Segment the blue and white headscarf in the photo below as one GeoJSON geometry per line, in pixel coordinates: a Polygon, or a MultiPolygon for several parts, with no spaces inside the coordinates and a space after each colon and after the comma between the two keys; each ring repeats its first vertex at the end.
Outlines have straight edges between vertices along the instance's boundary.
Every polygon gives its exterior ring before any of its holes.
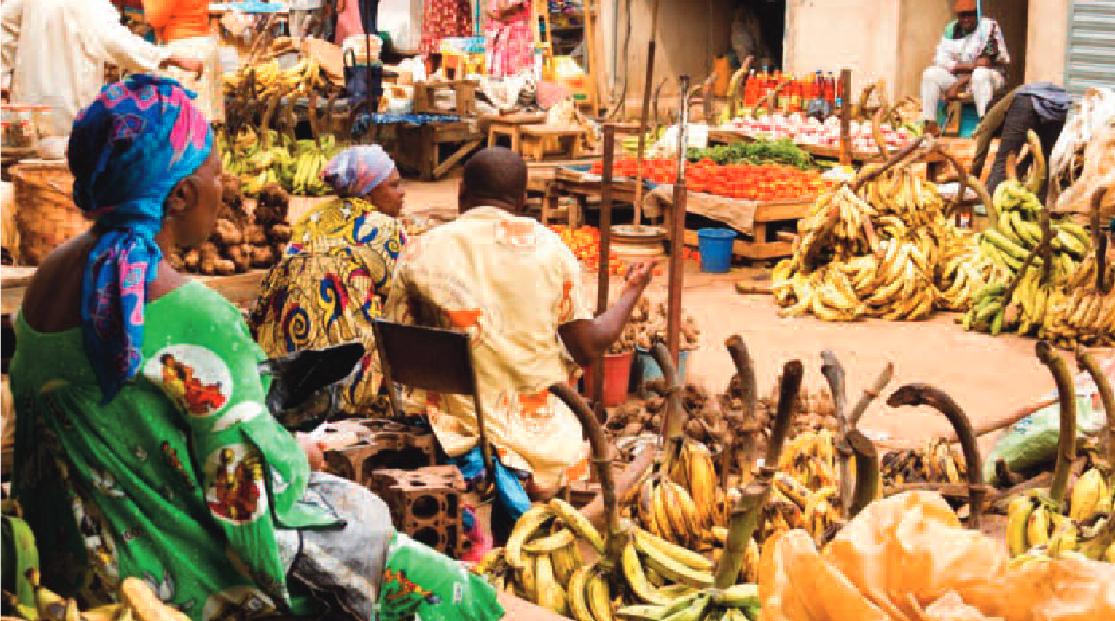
{"type": "Polygon", "coordinates": [[[329,161],[322,174],[323,179],[339,196],[357,198],[364,197],[387,179],[395,168],[395,163],[380,145],[362,145],[347,148],[329,161]]]}
{"type": "Polygon", "coordinates": [[[162,254],[154,239],[162,227],[165,200],[177,183],[195,172],[208,156],[213,146],[213,133],[206,119],[191,102],[195,95],[170,79],[140,74],[104,87],[96,100],[79,114],[74,123],[68,150],[70,168],[74,176],[73,197],[78,207],[96,222],[99,239],[89,256],[84,273],[81,303],[82,328],[86,353],[92,363],[106,404],[137,372],[143,357],[144,313],[148,284],[155,279],[162,254]]]}

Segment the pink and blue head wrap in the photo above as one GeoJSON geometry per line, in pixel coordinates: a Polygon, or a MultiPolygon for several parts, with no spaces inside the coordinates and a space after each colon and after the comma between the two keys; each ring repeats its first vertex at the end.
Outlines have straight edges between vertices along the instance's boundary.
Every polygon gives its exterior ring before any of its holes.
{"type": "Polygon", "coordinates": [[[73,197],[78,207],[94,221],[99,238],[86,263],[81,300],[81,316],[85,349],[94,369],[106,403],[137,373],[142,360],[144,313],[148,284],[155,279],[162,254],[154,238],[162,227],[165,200],[177,183],[195,172],[213,149],[213,133],[206,119],[190,101],[195,96],[170,79],[138,74],[103,88],[97,100],[79,114],[74,123],[68,149],[69,165],[74,176],[73,197]]]}
{"type": "Polygon", "coordinates": [[[329,161],[323,172],[323,180],[334,188],[335,192],[342,197],[364,197],[387,179],[395,168],[395,164],[388,154],[378,145],[362,145],[347,148],[329,161]]]}

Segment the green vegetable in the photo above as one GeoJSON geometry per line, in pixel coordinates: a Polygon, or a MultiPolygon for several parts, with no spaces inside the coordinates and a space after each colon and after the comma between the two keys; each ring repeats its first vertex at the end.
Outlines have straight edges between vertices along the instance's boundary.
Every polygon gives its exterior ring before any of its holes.
{"type": "Polygon", "coordinates": [[[719,165],[742,163],[759,165],[772,163],[789,165],[802,169],[812,169],[817,167],[811,156],[788,139],[783,139],[772,141],[759,139],[751,142],[738,142],[728,145],[717,146],[704,149],[688,149],[687,158],[692,161],[696,161],[707,158],[719,165]]]}

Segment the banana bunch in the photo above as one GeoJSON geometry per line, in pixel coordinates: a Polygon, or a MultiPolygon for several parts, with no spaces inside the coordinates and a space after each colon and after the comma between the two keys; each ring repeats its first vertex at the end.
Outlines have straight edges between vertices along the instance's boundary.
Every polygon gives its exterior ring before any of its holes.
{"type": "Polygon", "coordinates": [[[28,621],[189,621],[188,617],[176,609],[162,602],[146,581],[135,578],[126,578],[120,586],[118,602],[80,611],[76,599],[62,597],[41,584],[39,571],[31,568],[28,572],[28,578],[35,590],[35,607],[18,604],[14,607],[18,615],[28,621]]]}
{"type": "Polygon", "coordinates": [[[713,540],[711,527],[725,525],[726,515],[721,509],[722,503],[716,470],[709,449],[701,443],[686,440],[682,445],[678,458],[674,460],[667,477],[657,473],[647,476],[640,485],[634,513],[634,517],[641,526],[662,539],[683,545],[696,546],[709,543],[713,540]]]}
{"type": "Polygon", "coordinates": [[[886,487],[895,487],[910,483],[928,482],[933,483],[960,483],[964,481],[967,473],[966,463],[960,450],[942,439],[937,438],[928,441],[921,449],[906,449],[887,452],[881,459],[881,477],[886,487]]]}
{"type": "Polygon", "coordinates": [[[254,85],[253,95],[262,100],[297,93],[306,94],[315,89],[326,85],[319,62],[312,58],[303,58],[286,70],[281,69],[277,59],[245,66],[234,74],[226,74],[223,79],[223,84],[226,95],[235,96],[239,95],[243,89],[254,85]]]}
{"type": "Polygon", "coordinates": [[[967,311],[977,293],[985,287],[989,278],[1005,279],[1009,273],[1004,270],[999,274],[995,273],[996,266],[981,253],[976,236],[957,231],[956,235],[951,235],[942,246],[937,277],[938,297],[938,307],[944,310],[955,311],[967,311]]]}
{"type": "MultiPolygon", "coordinates": [[[[839,483],[834,436],[828,429],[802,432],[786,442],[781,453],[769,501],[764,509],[766,518],[762,539],[793,529],[803,529],[810,533],[820,543],[831,526],[844,523],[837,498],[839,483]]],[[[849,475],[854,477],[854,461],[849,475]]]]}
{"type": "Polygon", "coordinates": [[[240,178],[244,193],[249,196],[257,196],[268,184],[276,184],[295,195],[323,196],[331,190],[320,176],[328,161],[342,148],[333,135],[322,135],[317,142],[309,139],[293,140],[272,130],[266,130],[265,140],[261,140],[253,128],[247,127],[241,129],[233,139],[231,145],[221,138],[219,143],[224,171],[240,178]],[[265,148],[264,143],[273,145],[265,148]]]}
{"type": "Polygon", "coordinates": [[[1112,493],[1110,482],[1098,468],[1091,467],[1076,480],[1070,494],[1067,514],[1063,514],[1036,491],[1014,497],[1008,505],[1007,544],[1012,557],[1025,556],[1027,561],[1044,556],[1054,558],[1077,554],[1089,559],[1115,562],[1115,530],[1109,522],[1112,518],[1112,493]]]}
{"type": "Polygon", "coordinates": [[[921,178],[907,166],[893,168],[864,186],[860,191],[860,196],[877,210],[881,215],[892,214],[898,217],[911,229],[918,229],[933,223],[942,212],[944,204],[937,190],[936,185],[921,178]]]}
{"type": "MultiPolygon", "coordinates": [[[[699,597],[706,599],[705,609],[713,605],[720,609],[758,607],[757,592],[754,585],[737,585],[722,591],[713,590],[713,562],[700,554],[656,536],[628,522],[623,525],[627,538],[620,560],[614,563],[604,558],[606,542],[599,532],[573,507],[559,499],[535,505],[522,515],[512,531],[505,547],[493,550],[471,570],[486,577],[494,586],[579,621],[608,621],[617,618],[667,619],[680,610],[690,610],[699,597]],[[578,542],[586,543],[602,558],[587,563],[581,556],[578,542]]],[[[756,548],[752,566],[758,566],[756,548]]],[[[694,619],[704,618],[700,612],[694,619]]]]}
{"type": "Polygon", "coordinates": [[[845,184],[821,194],[812,207],[809,215],[798,222],[799,236],[794,248],[794,257],[808,256],[813,252],[830,260],[842,260],[863,254],[872,250],[865,226],[877,214],[874,208],[857,195],[845,184]]]}

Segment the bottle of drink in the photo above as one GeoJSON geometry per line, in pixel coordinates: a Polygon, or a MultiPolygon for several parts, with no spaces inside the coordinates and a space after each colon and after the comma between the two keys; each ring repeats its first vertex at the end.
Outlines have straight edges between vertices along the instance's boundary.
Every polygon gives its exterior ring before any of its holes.
{"type": "Polygon", "coordinates": [[[747,78],[744,89],[744,103],[745,107],[753,107],[758,98],[759,81],[754,69],[751,69],[747,78]]]}

